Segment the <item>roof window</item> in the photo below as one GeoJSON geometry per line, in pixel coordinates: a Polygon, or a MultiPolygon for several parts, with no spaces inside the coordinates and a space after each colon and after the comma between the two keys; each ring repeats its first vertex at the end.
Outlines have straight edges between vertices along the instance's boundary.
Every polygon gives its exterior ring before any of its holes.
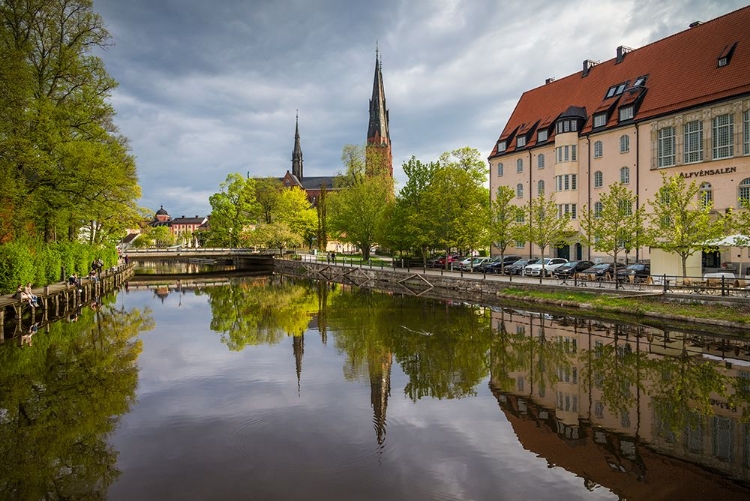
{"type": "Polygon", "coordinates": [[[504,152],[506,149],[507,145],[506,141],[499,141],[497,145],[497,151],[500,152],[504,152]]]}
{"type": "Polygon", "coordinates": [[[517,139],[516,144],[517,148],[520,148],[525,146],[526,144],[526,136],[519,136],[517,139]]]}
{"type": "Polygon", "coordinates": [[[593,120],[593,126],[594,128],[601,127],[605,126],[607,121],[607,113],[605,112],[601,112],[603,113],[598,113],[594,115],[593,120]]]}
{"type": "Polygon", "coordinates": [[[612,97],[621,95],[627,86],[628,81],[610,86],[605,96],[605,100],[612,97]]]}
{"type": "Polygon", "coordinates": [[[724,50],[722,52],[718,58],[718,67],[722,67],[727,66],[730,62],[733,55],[738,42],[734,42],[734,44],[725,46],[724,50]]]}

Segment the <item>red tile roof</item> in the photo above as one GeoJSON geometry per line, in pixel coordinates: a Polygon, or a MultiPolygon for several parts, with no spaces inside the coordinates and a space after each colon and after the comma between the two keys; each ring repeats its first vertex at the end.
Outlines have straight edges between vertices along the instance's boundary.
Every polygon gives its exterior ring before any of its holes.
{"type": "MultiPolygon", "coordinates": [[[[621,95],[604,100],[609,87],[628,81],[629,88],[639,76],[648,75],[643,96],[635,117],[636,121],[655,117],[750,93],[750,5],[637,49],[627,52],[619,64],[615,58],[593,66],[585,77],[579,72],[523,93],[499,139],[505,139],[525,124],[547,123],[551,114],[555,118],[571,106],[585,107],[589,117],[580,132],[584,134],[591,132],[593,112],[608,109],[613,100],[618,100],[606,126],[617,125],[617,107],[636,100],[638,95],[627,90],[621,95]],[[736,42],[736,46],[728,66],[718,67],[718,57],[726,54],[736,42]]],[[[505,154],[515,151],[515,139],[506,146],[505,154]]],[[[527,147],[534,146],[537,140],[535,135],[527,140],[527,147]]],[[[497,156],[497,143],[489,156],[497,156]]],[[[554,130],[550,130],[549,139],[554,138],[554,130]]]]}

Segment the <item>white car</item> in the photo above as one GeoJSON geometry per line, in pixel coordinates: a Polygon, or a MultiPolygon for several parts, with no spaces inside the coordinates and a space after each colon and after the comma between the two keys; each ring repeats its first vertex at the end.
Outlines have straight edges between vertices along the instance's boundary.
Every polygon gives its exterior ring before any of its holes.
{"type": "MultiPolygon", "coordinates": [[[[544,258],[544,276],[551,276],[552,272],[558,267],[568,262],[568,260],[563,258],[544,258]]],[[[538,261],[537,263],[527,266],[524,270],[524,276],[542,276],[542,261],[538,261]]]]}

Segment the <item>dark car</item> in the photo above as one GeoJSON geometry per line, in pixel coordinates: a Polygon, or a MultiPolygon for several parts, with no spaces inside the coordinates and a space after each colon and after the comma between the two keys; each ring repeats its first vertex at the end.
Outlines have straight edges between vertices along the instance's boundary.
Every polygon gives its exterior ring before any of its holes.
{"type": "Polygon", "coordinates": [[[614,263],[600,263],[582,271],[582,273],[596,280],[604,280],[611,277],[614,271],[614,263]]]}
{"type": "Polygon", "coordinates": [[[525,267],[528,265],[534,264],[538,262],[540,258],[534,258],[527,260],[520,260],[513,263],[505,268],[505,274],[510,275],[522,275],[525,267]]]}
{"type": "Polygon", "coordinates": [[[496,256],[491,258],[487,261],[478,265],[475,269],[476,272],[484,273],[488,267],[494,264],[499,262],[501,258],[500,256],[496,256]]]}
{"type": "Polygon", "coordinates": [[[501,273],[504,268],[520,260],[521,260],[521,256],[513,255],[506,255],[503,259],[493,263],[488,264],[485,268],[485,273],[501,273]]]}
{"type": "Polygon", "coordinates": [[[590,261],[584,260],[580,260],[578,261],[571,261],[567,263],[562,265],[553,271],[553,275],[559,278],[570,278],[576,273],[582,272],[582,271],[591,267],[594,263],[590,261]]]}
{"type": "Polygon", "coordinates": [[[635,263],[617,270],[617,278],[618,282],[623,282],[627,281],[638,282],[645,281],[650,275],[650,263],[635,263]]]}

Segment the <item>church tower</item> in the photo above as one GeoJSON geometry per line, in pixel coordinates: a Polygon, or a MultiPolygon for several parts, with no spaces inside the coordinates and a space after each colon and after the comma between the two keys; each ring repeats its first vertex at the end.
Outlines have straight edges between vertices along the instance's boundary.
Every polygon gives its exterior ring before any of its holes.
{"type": "Polygon", "coordinates": [[[367,168],[368,172],[382,166],[393,177],[391,142],[389,131],[389,112],[387,108],[378,49],[376,47],[376,61],[372,96],[369,109],[369,123],[367,139],[367,168]]]}
{"type": "Polygon", "coordinates": [[[296,119],[295,138],[294,142],[294,146],[292,156],[292,173],[300,183],[303,179],[303,157],[300,142],[300,138],[298,120],[298,114],[297,112],[296,119]]]}

